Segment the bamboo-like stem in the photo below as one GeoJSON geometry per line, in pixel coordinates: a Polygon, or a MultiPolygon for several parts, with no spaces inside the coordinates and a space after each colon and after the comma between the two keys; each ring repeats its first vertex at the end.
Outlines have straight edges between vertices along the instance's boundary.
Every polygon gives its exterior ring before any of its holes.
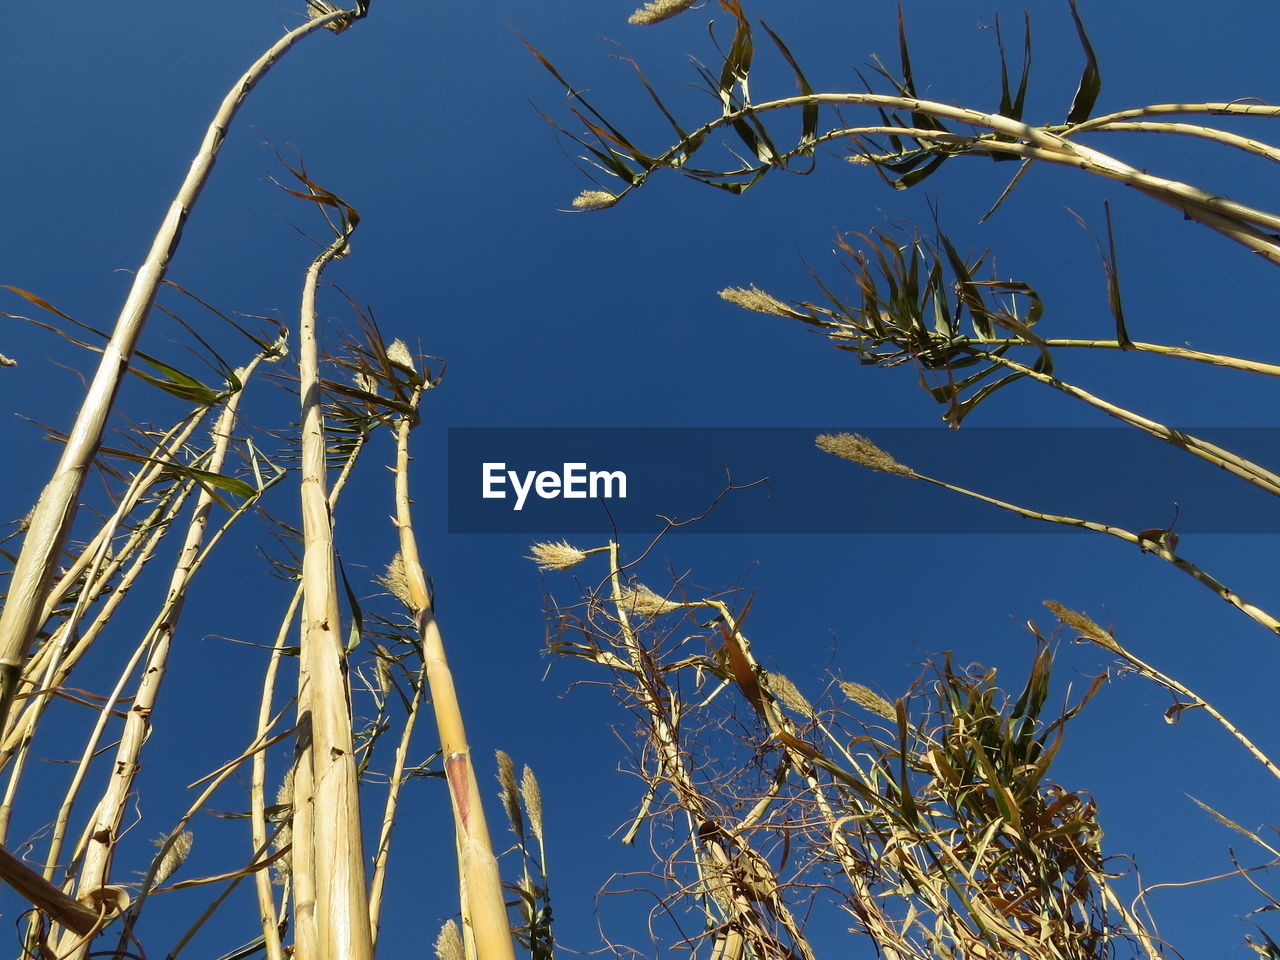
{"type": "Polygon", "coordinates": [[[379,920],[392,835],[401,791],[404,783],[404,771],[412,735],[417,723],[427,684],[425,663],[414,680],[414,688],[403,730],[396,749],[392,771],[389,776],[388,791],[376,851],[370,893],[370,919],[371,933],[376,948],[379,926],[379,920]]]}
{"type": "Polygon", "coordinates": [[[1135,121],[1135,122],[1114,121],[1091,128],[1096,131],[1115,132],[1143,132],[1177,134],[1221,143],[1276,162],[1280,162],[1280,149],[1257,140],[1203,125],[1172,122],[1135,121]]]}
{"type": "MultiPolygon", "coordinates": [[[[127,955],[126,949],[131,941],[133,928],[147,899],[154,892],[156,871],[178,838],[195,816],[204,809],[209,800],[222,784],[234,774],[246,760],[293,735],[295,731],[291,729],[273,736],[269,735],[269,731],[261,731],[249,745],[237,756],[187,788],[192,789],[203,784],[204,788],[180,818],[160,846],[141,884],[140,892],[127,914],[121,929],[116,951],[120,955],[127,955]]],[[[272,719],[268,727],[274,727],[283,717],[283,712],[272,719]]]]}
{"type": "MultiPolygon", "coordinates": [[[[264,675],[257,726],[257,737],[264,737],[272,724],[271,714],[276,678],[282,658],[288,633],[302,599],[302,586],[300,582],[291,599],[276,636],[264,675]]],[[[267,960],[284,960],[284,952],[270,876],[265,872],[258,872],[254,878],[267,960]]],[[[266,754],[260,751],[253,754],[250,793],[251,842],[255,851],[263,849],[268,839],[265,792],[266,774],[266,754]]],[[[366,436],[362,435],[356,440],[330,490],[329,509],[333,513],[342,492],[366,443],[366,436]]]]}
{"type": "MultiPolygon", "coordinates": [[[[302,587],[299,583],[281,621],[264,674],[256,733],[261,738],[269,726],[275,685],[284,647],[302,598],[302,587]]],[[[280,933],[280,925],[269,873],[261,872],[255,876],[255,893],[257,898],[266,960],[285,960],[280,933]]],[[[268,841],[265,794],[266,772],[266,752],[254,753],[251,766],[250,800],[251,842],[255,850],[264,848],[268,841]]]]}
{"type": "MultiPolygon", "coordinates": [[[[456,842],[462,886],[464,939],[469,932],[478,960],[514,960],[514,948],[497,861],[493,851],[463,719],[421,561],[412,524],[408,474],[408,436],[413,423],[402,417],[397,427],[397,455],[395,471],[396,524],[410,607],[417,624],[422,644],[424,666],[438,730],[454,818],[456,842]]],[[[422,385],[416,386],[412,406],[416,406],[422,385]]]]}
{"type": "MultiPolygon", "coordinates": [[[[145,563],[133,560],[138,550],[148,559],[168,530],[168,497],[162,498],[148,519],[137,525],[126,542],[108,562],[104,560],[111,538],[168,466],[178,462],[182,448],[204,416],[200,414],[184,419],[156,443],[151,455],[154,461],[135,473],[119,504],[49,595],[40,623],[48,622],[60,602],[82,577],[83,583],[72,612],[51,637],[24,665],[19,683],[39,692],[9,714],[9,726],[0,742],[0,768],[7,765],[15,749],[30,738],[51,697],[57,692],[123,600],[145,563]],[[79,627],[85,611],[114,583],[117,587],[86,630],[79,627]],[[126,564],[133,562],[125,574],[116,582],[126,564]]],[[[7,831],[8,809],[0,819],[0,839],[7,831]]]]}
{"type": "Polygon", "coordinates": [[[1064,127],[1059,131],[1063,137],[1072,137],[1111,125],[1116,122],[1154,116],[1185,115],[1199,114],[1272,117],[1280,116],[1280,106],[1268,104],[1233,101],[1229,102],[1205,102],[1190,104],[1179,103],[1150,105],[1138,108],[1132,108],[1089,119],[1071,127],[1064,127]]]}
{"type": "Polygon", "coordinates": [[[316,325],[315,291],[322,271],[329,262],[345,253],[352,224],[350,220],[332,243],[310,264],[303,287],[299,343],[299,384],[302,414],[302,464],[301,497],[304,542],[302,631],[298,695],[299,734],[295,770],[293,863],[295,942],[298,960],[324,960],[336,956],[349,960],[371,960],[372,954],[356,764],[353,753],[346,655],[342,639],[327,483],[327,465],[316,325]]]}
{"type": "MultiPolygon", "coordinates": [[[[76,881],[81,897],[106,884],[120,828],[140,764],[142,749],[152,730],[151,720],[168,665],[169,651],[184,608],[190,584],[199,567],[206,528],[215,501],[211,488],[203,487],[197,500],[171,578],[165,602],[148,632],[142,646],[149,650],[139,684],[122,731],[107,787],[95,811],[88,835],[88,846],[76,881]]],[[[244,391],[243,386],[226,403],[213,430],[213,450],[204,469],[219,475],[224,468],[244,391]]],[[[58,952],[69,960],[84,960],[90,943],[82,941],[73,951],[65,940],[58,952]]],[[[266,355],[260,353],[236,374],[244,386],[266,355]]],[[[232,519],[251,507],[256,498],[243,504],[232,519]]]]}
{"type": "MultiPolygon", "coordinates": [[[[713,131],[775,111],[804,107],[839,106],[864,106],[914,113],[988,130],[1002,138],[893,126],[849,128],[821,135],[824,140],[834,136],[881,133],[914,139],[923,144],[945,144],[1070,166],[1126,184],[1174,208],[1271,260],[1280,264],[1280,244],[1272,233],[1280,229],[1280,216],[1218,196],[1182,182],[1150,175],[1098,150],[1067,139],[1066,132],[1080,133],[1086,124],[1070,128],[1032,126],[1004,116],[914,97],[867,93],[822,93],[782,98],[732,109],[682,137],[679,142],[646,162],[644,172],[622,190],[623,194],[641,185],[648,173],[681,160],[691,143],[698,143],[713,131]]],[[[1124,119],[1121,115],[1110,115],[1108,122],[1124,119]]]]}
{"type": "Polygon", "coordinates": [[[1107,401],[1083,389],[1003,356],[987,353],[989,361],[1022,374],[1040,383],[1050,386],[1158,439],[1184,450],[1201,459],[1230,473],[1271,494],[1280,495],[1280,476],[1258,464],[1221,447],[1165,425],[1107,401]]]}
{"type": "Polygon", "coordinates": [[[1248,751],[1274,777],[1280,780],[1280,768],[1252,740],[1213,705],[1182,683],[1138,657],[1118,642],[1112,634],[1103,630],[1091,621],[1084,623],[1077,622],[1077,617],[1066,615],[1065,608],[1053,603],[1048,605],[1063,623],[1077,629],[1084,638],[1118,656],[1138,673],[1166,689],[1191,701],[1187,706],[1202,708],[1248,751]]]}
{"type": "Polygon", "coordinates": [[[1143,539],[1124,528],[1062,515],[1055,515],[1027,508],[908,469],[906,475],[1030,519],[1090,530],[1112,536],[1159,556],[1215,593],[1224,600],[1275,634],[1280,635],[1280,621],[1233,591],[1199,567],[1179,556],[1165,544],[1143,539]]]}
{"type": "Polygon", "coordinates": [[[232,119],[247,96],[277,60],[301,39],[328,26],[352,21],[365,11],[340,11],[310,21],[282,36],[239,78],[223,100],[133,282],[67,441],[56,469],[37,502],[10,583],[7,599],[0,617],[0,729],[5,726],[28,649],[40,626],[40,617],[60,555],[70,533],[84,479],[100,445],[115,398],[154,299],[179,242],[183,226],[209,176],[232,119]]]}
{"type": "MultiPolygon", "coordinates": [[[[145,643],[139,642],[129,657],[114,686],[102,705],[97,719],[84,747],[75,772],[55,818],[45,865],[45,878],[52,879],[61,858],[61,852],[72,810],[89,772],[108,724],[130,678],[145,653],[145,643]]],[[[194,486],[194,482],[188,482],[169,512],[170,518],[177,515],[194,486]]],[[[145,552],[139,559],[138,568],[150,557],[145,552]]],[[[159,529],[150,546],[154,547],[161,535],[159,529]]],[[[83,846],[83,839],[76,852],[77,857],[83,846]]]]}
{"type": "Polygon", "coordinates": [[[54,651],[43,676],[29,680],[33,688],[18,717],[18,724],[0,744],[0,764],[10,767],[3,803],[0,807],[0,837],[7,833],[14,801],[37,725],[45,711],[59,694],[71,668],[92,644],[152,557],[165,535],[170,521],[180,509],[182,501],[190,490],[190,486],[171,490],[159,502],[149,518],[140,525],[129,549],[120,551],[129,558],[129,564],[120,577],[113,592],[90,626],[76,638],[74,646],[59,659],[58,655],[73,635],[73,619],[63,624],[42,648],[54,651]]]}

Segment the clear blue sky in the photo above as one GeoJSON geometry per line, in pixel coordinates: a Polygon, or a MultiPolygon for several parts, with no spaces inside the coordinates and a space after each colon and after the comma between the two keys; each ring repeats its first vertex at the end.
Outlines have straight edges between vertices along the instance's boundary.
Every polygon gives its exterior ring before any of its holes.
{"type": "MultiPolygon", "coordinates": [[[[310,213],[267,181],[281,172],[269,146],[300,153],[313,176],[363,214],[353,253],[330,277],[375,311],[384,332],[449,361],[447,378],[426,404],[415,479],[421,534],[477,760],[487,772],[494,747],[535,768],[545,789],[555,911],[566,947],[597,946],[594,894],[612,873],[645,865],[608,838],[640,798],[610,723],[627,737],[631,725],[597,689],[565,693],[582,669],[543,659],[543,587],[521,535],[449,535],[444,460],[448,427],[936,426],[941,411],[915,384],[911,368],[865,369],[795,324],[734,309],[714,296],[722,286],[756,284],[784,298],[814,296],[804,262],[833,277],[832,238],[905,218],[927,223],[931,197],[960,247],[994,248],[1002,273],[1034,283],[1049,306],[1041,329],[1057,336],[1112,336],[1097,254],[1067,208],[1101,228],[1103,199],[1112,200],[1132,337],[1274,360],[1272,267],[1152,201],[1069,170],[1035,170],[989,225],[975,223],[1004,186],[1013,166],[958,160],[918,191],[900,195],[830,152],[810,177],[774,175],[740,199],[667,174],[608,212],[564,213],[586,181],[539,109],[572,126],[562,92],[518,41],[522,34],[648,146],[666,146],[667,135],[627,65],[611,55],[634,55],[690,122],[712,115],[686,56],[715,62],[704,29],[711,7],[646,30],[626,25],[629,4],[591,0],[476,5],[374,0],[371,16],[342,37],[315,36],[275,69],[240,114],[169,277],[228,311],[292,316],[311,248],[290,225],[315,226],[310,213]]],[[[1216,702],[1273,755],[1277,640],[1157,559],[1106,538],[1075,535],[767,535],[746,533],[667,539],[639,572],[660,591],[674,569],[711,590],[757,590],[749,631],[759,656],[814,693],[832,672],[899,695],[931,651],[996,665],[1016,679],[1032,653],[1023,620],[1050,621],[1040,602],[1051,597],[1113,623],[1125,644],[1216,702]]],[[[9,9],[0,48],[6,148],[0,154],[5,236],[0,281],[35,291],[85,322],[108,326],[202,134],[227,86],[297,13],[294,7],[234,0],[214,7],[143,0],[118,9],[48,0],[9,9]]],[[[1057,766],[1058,779],[1099,799],[1107,853],[1135,855],[1147,881],[1183,881],[1229,870],[1228,846],[1257,863],[1245,840],[1210,822],[1183,794],[1193,794],[1250,828],[1273,821],[1276,785],[1204,716],[1166,726],[1163,693],[1132,677],[1109,685],[1079,722],[1057,766]]],[[[1280,11],[1258,4],[1112,4],[1081,0],[1105,79],[1100,108],[1277,96],[1273,53],[1280,11]]],[[[253,522],[187,614],[165,696],[236,718],[235,677],[256,677],[256,656],[217,637],[269,642],[287,586],[269,580],[252,550],[253,522]]],[[[1182,426],[1275,426],[1269,381],[1131,356],[1061,356],[1060,372],[1119,403],[1182,426]]],[[[415,784],[402,815],[382,945],[386,956],[414,955],[453,908],[453,851],[445,792],[433,781],[415,784]]],[[[905,6],[921,95],[992,109],[999,99],[990,20],[999,11],[1013,41],[1023,7],[909,3],[905,6]]],[[[897,54],[894,4],[755,3],[801,61],[817,90],[860,89],[853,67],[897,54]]],[[[0,350],[20,363],[0,373],[7,409],[64,430],[78,405],[85,358],[47,333],[7,320],[0,350]]],[[[1261,904],[1247,889],[1225,885],[1162,892],[1151,900],[1163,935],[1189,956],[1248,956],[1239,917],[1261,904]]],[[[1267,166],[1203,144],[1115,138],[1102,142],[1128,161],[1267,208],[1274,194],[1267,166]]],[[[1032,122],[1063,119],[1082,60],[1064,2],[1033,2],[1032,122]]],[[[146,759],[158,782],[192,780],[239,745],[256,709],[256,678],[243,690],[243,729],[179,731],[162,704],[146,759]]],[[[1274,600],[1275,536],[1185,535],[1181,552],[1265,607],[1274,600]]],[[[337,532],[347,566],[378,569],[395,549],[380,468],[370,462],[337,532]]],[[[1102,416],[1026,382],[1001,393],[970,421],[975,426],[1109,426],[1102,416]]],[[[7,518],[26,512],[57,455],[26,420],[5,422],[7,518]]],[[[139,840],[163,830],[183,796],[144,795],[139,840]]],[[[214,923],[192,950],[214,957],[254,935],[214,923]]],[[[1093,675],[1106,664],[1098,650],[1064,649],[1060,678],[1093,675]]],[[[146,349],[180,358],[180,331],[159,316],[146,333],[146,349]]],[[[196,826],[199,871],[229,866],[200,833],[226,830],[207,818],[196,826]]],[[[640,927],[610,900],[601,913],[615,939],[634,940],[640,927]]],[[[784,72],[763,64],[756,99],[792,92],[784,72]]],[[[1164,499],[1146,517],[1116,518],[1134,529],[1166,522],[1164,499]]],[[[26,807],[11,839],[42,826],[42,810],[26,807]]],[[[260,427],[288,414],[287,401],[267,400],[260,427]]],[[[1114,467],[1099,462],[1090,474],[1104,497],[1114,467]]],[[[149,394],[131,386],[124,400],[135,417],[149,394]]],[[[0,891],[4,926],[19,912],[13,895],[0,891]]],[[[147,950],[161,956],[169,943],[161,928],[147,950]]],[[[572,583],[563,576],[547,586],[568,599],[572,583]]],[[[419,733],[420,756],[434,743],[429,725],[419,733]]],[[[1267,141],[1268,120],[1243,127],[1267,141]]],[[[28,313],[12,296],[0,309],[28,313]]],[[[342,314],[335,296],[321,316],[342,314]]]]}

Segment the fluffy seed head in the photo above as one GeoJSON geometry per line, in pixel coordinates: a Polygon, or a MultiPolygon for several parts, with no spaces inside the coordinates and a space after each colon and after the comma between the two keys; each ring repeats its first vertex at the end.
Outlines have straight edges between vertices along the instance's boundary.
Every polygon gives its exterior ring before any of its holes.
{"type": "Polygon", "coordinates": [[[778,701],[796,713],[807,718],[813,718],[815,714],[814,708],[799,691],[788,677],[779,673],[767,672],[768,686],[778,701]]]}
{"type": "Polygon", "coordinates": [[[531,555],[527,559],[533,560],[540,570],[547,571],[551,570],[566,571],[572,568],[586,558],[587,554],[564,541],[534,543],[531,547],[531,555]]]}
{"type": "Polygon", "coordinates": [[[646,25],[656,23],[671,18],[694,5],[695,0],[651,0],[642,7],[636,10],[630,17],[628,22],[633,25],[646,25]]]}
{"type": "MultiPolygon", "coordinates": [[[[159,862],[155,866],[155,871],[152,889],[162,886],[177,870],[189,855],[193,842],[193,834],[190,830],[179,833],[172,843],[159,857],[159,862]]],[[[159,838],[154,843],[159,847],[164,847],[168,838],[159,838]]]]}
{"type": "Polygon", "coordinates": [[[414,609],[402,556],[398,551],[389,564],[383,576],[376,579],[394,597],[410,610],[414,609]]]}
{"type": "Polygon", "coordinates": [[[416,368],[411,354],[407,346],[402,340],[397,338],[388,346],[386,352],[387,358],[392,364],[416,375],[416,368]]]}
{"type": "Polygon", "coordinates": [[[854,682],[840,682],[840,688],[849,699],[868,710],[889,720],[896,720],[896,712],[894,706],[888,700],[865,685],[854,682]]]}
{"type": "Polygon", "coordinates": [[[915,476],[914,471],[898,462],[889,454],[878,447],[865,437],[847,433],[818,435],[815,442],[817,447],[824,451],[876,471],[906,476],[915,476]]]}
{"type": "Polygon", "coordinates": [[[454,920],[449,920],[442,927],[434,945],[435,954],[438,960],[464,960],[465,953],[461,936],[458,928],[454,920]]]}
{"type": "Polygon", "coordinates": [[[517,789],[513,762],[510,756],[503,751],[497,749],[496,754],[498,769],[497,776],[500,786],[500,800],[514,833],[519,837],[524,837],[524,825],[517,798],[517,789]]]}
{"type": "Polygon", "coordinates": [[[608,191],[587,189],[581,192],[572,202],[572,206],[577,210],[590,211],[606,209],[616,204],[618,197],[608,191]]]}
{"type": "Polygon", "coordinates": [[[733,287],[720,290],[717,294],[727,302],[755,312],[794,319],[808,319],[805,315],[798,312],[768,293],[753,285],[748,288],[733,287]]]}
{"type": "Polygon", "coordinates": [[[638,584],[634,589],[623,589],[620,602],[627,613],[646,617],[653,617],[684,608],[684,604],[668,600],[642,584],[638,584]]]}
{"type": "Polygon", "coordinates": [[[532,831],[540,842],[543,838],[543,816],[542,799],[539,785],[533,772],[526,764],[523,768],[520,789],[532,831]]]}
{"type": "Polygon", "coordinates": [[[1086,615],[1070,609],[1055,601],[1045,601],[1044,605],[1056,616],[1061,623],[1080,633],[1083,637],[1096,643],[1105,648],[1114,652],[1120,652],[1120,648],[1111,634],[1086,615]]]}

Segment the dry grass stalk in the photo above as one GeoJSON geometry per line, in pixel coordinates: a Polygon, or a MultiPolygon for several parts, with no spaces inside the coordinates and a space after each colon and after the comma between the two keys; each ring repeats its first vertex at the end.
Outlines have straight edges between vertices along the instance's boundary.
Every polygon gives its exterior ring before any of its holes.
{"type": "MultiPolygon", "coordinates": [[[[716,599],[702,602],[717,613],[711,635],[674,642],[631,622],[621,586],[616,544],[611,546],[612,598],[586,597],[586,626],[598,647],[615,649],[632,669],[616,669],[613,682],[646,725],[638,770],[648,783],[643,815],[667,834],[692,824],[687,843],[663,846],[672,853],[656,874],[676,887],[656,909],[665,916],[682,901],[706,913],[713,957],[806,955],[808,947],[791,901],[812,889],[843,891],[845,908],[884,954],[903,960],[936,960],[936,956],[1089,958],[1124,945],[1153,960],[1160,955],[1152,938],[1109,890],[1092,803],[1043,779],[1059,742],[1041,742],[1027,732],[1059,729],[1037,714],[1045,701],[1051,660],[1042,641],[1024,693],[1014,698],[995,689],[991,671],[957,672],[943,660],[934,685],[895,706],[859,684],[842,685],[846,694],[891,723],[873,728],[838,711],[788,703],[788,683],[760,668],[732,610],[716,599]],[[690,696],[703,673],[724,679],[726,693],[690,696]],[[769,733],[747,735],[735,755],[722,739],[724,729],[755,730],[758,724],[769,733]],[[768,851],[771,837],[794,857],[777,865],[768,851]],[[780,710],[786,704],[811,721],[801,730],[780,710]],[[690,656],[684,644],[700,647],[714,638],[715,655],[690,656]],[[777,766],[769,784],[761,790],[759,769],[777,766]]],[[[587,649],[564,651],[599,664],[587,649]]],[[[1063,724],[1078,712],[1083,702],[1064,713],[1063,724]]]]}

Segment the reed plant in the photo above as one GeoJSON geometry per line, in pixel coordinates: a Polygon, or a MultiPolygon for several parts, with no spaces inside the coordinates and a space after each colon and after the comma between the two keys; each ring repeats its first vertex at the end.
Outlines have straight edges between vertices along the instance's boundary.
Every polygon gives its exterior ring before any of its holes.
{"type": "MultiPolygon", "coordinates": [[[[544,572],[566,570],[605,552],[611,564],[575,601],[552,604],[551,652],[602,668],[640,725],[634,764],[647,787],[626,839],[633,840],[644,823],[675,841],[655,873],[660,915],[675,919],[682,943],[718,959],[812,956],[803,921],[833,901],[850,914],[875,951],[889,957],[1159,957],[1170,951],[1141,910],[1144,891],[1127,907],[1115,861],[1102,853],[1098,811],[1086,791],[1054,781],[1049,772],[1071,722],[1109,679],[1135,674],[1172,696],[1165,720],[1199,709],[1273,777],[1279,769],[1260,744],[1216,705],[1117,639],[1125,632],[1051,599],[1048,605],[1065,636],[1098,649],[1111,663],[1074,702],[1055,717],[1044,710],[1057,647],[1033,622],[1034,656],[1021,692],[1004,692],[993,670],[957,668],[949,655],[935,659],[903,695],[887,698],[850,679],[812,697],[758,663],[741,629],[745,614],[718,599],[659,594],[629,581],[651,548],[625,563],[617,543],[584,549],[562,542],[535,545],[532,555],[544,572]]],[[[1046,166],[1063,166],[1159,203],[1269,262],[1280,266],[1280,215],[1164,173],[1157,161],[1128,162],[1118,149],[1135,134],[1198,142],[1251,160],[1280,161],[1280,147],[1240,130],[1280,116],[1280,107],[1250,99],[1154,104],[1100,113],[1101,67],[1075,0],[1061,41],[1077,43],[1085,65],[1062,122],[1036,123],[1026,119],[1032,47],[1029,15],[1020,61],[1010,59],[996,22],[994,111],[951,100],[938,82],[925,97],[900,10],[896,66],[872,57],[863,90],[817,90],[785,41],[737,0],[646,3],[630,17],[639,26],[711,14],[731,32],[708,65],[693,61],[711,108],[691,120],[633,63],[640,85],[671,134],[663,143],[644,142],[537,50],[530,49],[566,94],[572,121],[548,120],[576,145],[592,182],[571,205],[600,216],[668,172],[740,196],[778,172],[804,173],[833,160],[907,191],[960,157],[985,158],[1015,172],[997,184],[984,223],[1018,186],[1046,166]],[[763,96],[757,63],[769,55],[796,89],[763,96]]],[[[1007,389],[1046,388],[1265,492],[1280,496],[1280,479],[1273,467],[1071,381],[1064,358],[1088,352],[1144,353],[1167,364],[1209,364],[1246,377],[1280,375],[1275,363],[1131,337],[1121,290],[1120,250],[1108,203],[1101,205],[1105,232],[1094,238],[1115,334],[1107,339],[1048,335],[1042,322],[1052,308],[1031,283],[998,273],[993,252],[966,255],[935,218],[929,228],[851,230],[836,236],[839,279],[809,268],[818,294],[786,299],[751,283],[723,288],[719,297],[743,309],[805,325],[862,365],[908,370],[954,429],[1007,389]]],[[[1280,619],[1195,561],[1173,525],[1139,530],[991,495],[916,469],[861,434],[838,432],[815,436],[817,447],[860,467],[933,485],[1033,521],[1097,533],[1161,560],[1219,597],[1274,638],[1280,619]]],[[[1247,838],[1266,860],[1249,868],[1233,857],[1227,876],[1245,879],[1269,912],[1280,903],[1262,878],[1280,859],[1259,833],[1202,804],[1217,821],[1247,838]]],[[[1280,956],[1264,932],[1245,940],[1260,956],[1280,956]]]]}
{"type": "Polygon", "coordinates": [[[305,16],[239,77],[222,102],[132,284],[116,325],[105,332],[74,318],[41,294],[8,286],[15,308],[3,315],[54,331],[99,359],[78,415],[70,429],[44,428],[63,453],[39,500],[10,537],[0,635],[0,877],[22,903],[16,956],[41,959],[206,954],[304,960],[372,958],[378,944],[398,814],[409,790],[444,781],[452,814],[441,801],[441,835],[454,837],[460,880],[458,898],[434,910],[462,921],[457,941],[466,960],[507,960],[519,944],[541,958],[552,955],[540,794],[528,770],[523,791],[531,834],[519,833],[524,859],[513,928],[409,510],[409,441],[424,395],[438,384],[443,365],[384,335],[369,310],[332,285],[325,272],[348,254],[359,212],[296,162],[281,161],[280,188],[318,214],[324,236],[303,274],[294,323],[234,313],[166,277],[183,229],[243,103],[278,59],[315,31],[345,32],[369,13],[365,0],[350,8],[308,0],[305,16]],[[262,678],[240,676],[221,693],[216,716],[165,697],[175,670],[190,690],[191,640],[209,631],[183,615],[191,605],[241,595],[256,563],[281,581],[278,624],[245,626],[248,636],[213,640],[230,654],[232,641],[252,651],[262,678]],[[352,477],[383,437],[391,450],[393,482],[382,488],[372,512],[395,517],[384,529],[388,575],[360,580],[343,561],[341,517],[352,477]],[[201,732],[213,730],[225,754],[192,784],[161,763],[142,773],[157,737],[184,737],[184,755],[201,756],[201,732]],[[411,739],[427,702],[435,711],[441,747],[424,757],[411,739]],[[126,377],[145,382],[144,415],[134,417],[126,377]],[[242,532],[246,518],[266,525],[269,548],[242,532]],[[335,309],[351,317],[341,334],[327,333],[326,313],[335,309]],[[46,756],[61,761],[53,777],[32,761],[46,756]],[[279,387],[291,393],[293,414],[282,413],[279,387]],[[183,350],[215,373],[198,377],[183,350]],[[166,335],[143,338],[148,319],[166,335]]]}

